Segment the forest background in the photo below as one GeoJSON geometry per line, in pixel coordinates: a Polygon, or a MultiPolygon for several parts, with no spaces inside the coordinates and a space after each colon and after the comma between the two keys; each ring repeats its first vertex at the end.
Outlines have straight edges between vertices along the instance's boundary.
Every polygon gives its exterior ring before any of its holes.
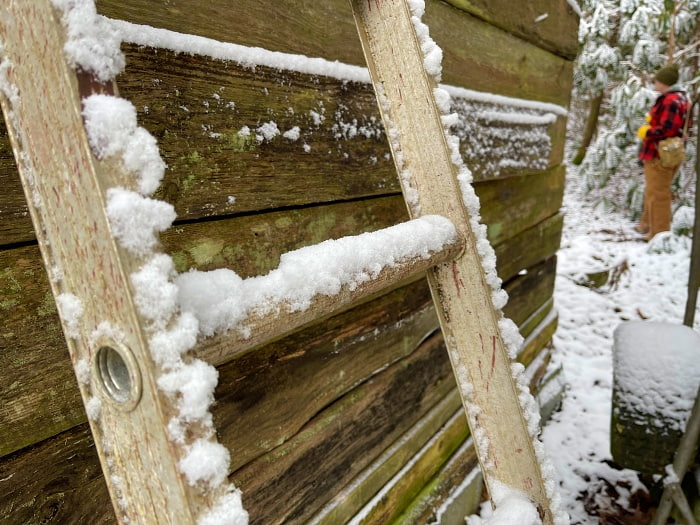
{"type": "MultiPolygon", "coordinates": [[[[679,84],[696,104],[700,93],[700,0],[583,0],[580,4],[582,15],[579,31],[580,52],[575,67],[569,131],[571,143],[576,150],[572,163],[580,165],[581,189],[605,210],[622,212],[634,221],[640,215],[643,198],[643,176],[637,158],[640,141],[635,134],[659,94],[653,90],[653,74],[661,67],[673,63],[678,66],[680,74],[679,84]]],[[[686,148],[688,157],[673,182],[674,214],[690,214],[694,200],[695,185],[696,127],[694,122],[689,131],[689,141],[686,148]]]]}

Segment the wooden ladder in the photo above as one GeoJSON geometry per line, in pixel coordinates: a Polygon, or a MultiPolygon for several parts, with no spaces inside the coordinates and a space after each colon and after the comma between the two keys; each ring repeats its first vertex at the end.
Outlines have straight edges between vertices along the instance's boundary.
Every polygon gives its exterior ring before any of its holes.
{"type": "MultiPolygon", "coordinates": [[[[32,218],[88,414],[94,438],[117,517],[123,523],[195,523],[239,496],[226,482],[192,483],[182,472],[180,463],[194,438],[217,445],[206,425],[191,425],[186,443],[173,442],[166,427],[177,409],[157,384],[163,370],[155,363],[148,346],[153,323],[138,311],[131,277],[143,267],[145,259],[126,250],[114,239],[106,209],[106,191],[114,186],[134,186],[118,161],[98,160],[92,152],[81,115],[81,97],[87,92],[63,53],[67,36],[58,10],[47,0],[7,2],[0,9],[1,62],[0,67],[0,98],[32,218]]],[[[427,70],[408,0],[350,0],[411,217],[442,215],[455,226],[458,240],[425,258],[417,257],[386,269],[353,290],[346,286],[336,297],[316,296],[307,310],[292,312],[280,304],[280,315],[252,316],[245,320],[252,330],[249,338],[232,331],[227,342],[228,355],[192,352],[215,365],[256,345],[338,311],[410,275],[426,272],[485,480],[490,493],[501,484],[524,492],[534,503],[544,523],[555,523],[558,514],[542,472],[540,443],[521,399],[528,395],[513,374],[512,357],[502,335],[502,313],[493,304],[492,287],[488,282],[474,225],[463,201],[459,172],[435,96],[437,81],[427,70]]]]}

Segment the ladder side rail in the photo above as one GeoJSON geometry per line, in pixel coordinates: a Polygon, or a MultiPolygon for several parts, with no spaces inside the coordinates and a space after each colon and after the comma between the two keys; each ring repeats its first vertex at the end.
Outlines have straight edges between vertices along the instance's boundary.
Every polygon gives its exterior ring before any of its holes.
{"type": "Polygon", "coordinates": [[[461,197],[461,192],[434,92],[438,82],[425,71],[423,54],[411,18],[412,14],[406,0],[350,0],[385,126],[389,133],[392,151],[412,218],[416,216],[418,207],[411,205],[412,195],[418,192],[419,214],[442,214],[453,222],[467,242],[465,253],[455,261],[440,265],[427,273],[448,350],[472,433],[484,479],[491,495],[497,481],[522,491],[535,503],[544,523],[553,523],[555,518],[553,509],[526,416],[519,400],[519,389],[513,376],[510,358],[499,329],[499,314],[494,307],[468,214],[461,197]],[[409,182],[402,175],[410,171],[409,182]]]}
{"type": "Polygon", "coordinates": [[[105,188],[128,180],[128,176],[115,166],[96,161],[91,151],[81,116],[82,109],[76,72],[69,66],[64,54],[65,33],[60,16],[48,0],[5,4],[0,21],[0,38],[2,42],[2,84],[0,99],[41,252],[58,309],[83,400],[88,410],[90,425],[116,516],[121,523],[194,523],[199,512],[211,505],[202,491],[189,485],[177,467],[182,451],[168,438],[167,424],[175,410],[156,385],[158,374],[149,353],[144,321],[136,311],[129,276],[143,263],[115,244],[105,210],[105,188]],[[80,312],[68,314],[60,299],[70,299],[80,312]]]}

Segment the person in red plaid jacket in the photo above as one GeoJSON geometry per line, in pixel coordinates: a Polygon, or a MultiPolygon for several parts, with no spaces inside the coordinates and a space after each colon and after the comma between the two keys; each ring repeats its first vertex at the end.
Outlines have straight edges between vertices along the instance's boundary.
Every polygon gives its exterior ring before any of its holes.
{"type": "Polygon", "coordinates": [[[639,128],[638,136],[644,140],[638,156],[644,167],[645,185],[643,211],[637,230],[644,235],[644,239],[648,241],[657,233],[670,230],[671,222],[671,183],[680,165],[669,167],[662,166],[657,150],[658,142],[669,137],[682,136],[684,123],[689,110],[689,102],[684,92],[676,86],[679,76],[677,66],[671,65],[658,70],[654,78],[654,87],[660,94],[650,112],[648,118],[648,124],[639,128]]]}

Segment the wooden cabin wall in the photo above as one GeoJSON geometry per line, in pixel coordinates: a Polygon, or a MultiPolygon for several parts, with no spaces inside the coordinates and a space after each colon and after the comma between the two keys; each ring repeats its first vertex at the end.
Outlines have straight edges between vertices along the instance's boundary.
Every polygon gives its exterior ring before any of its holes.
{"type": "MultiPolygon", "coordinates": [[[[232,481],[242,489],[252,523],[341,523],[362,511],[366,523],[430,522],[437,507],[456,494],[454,489],[477,465],[425,279],[417,279],[347,311],[221,364],[214,416],[220,438],[232,454],[232,481]],[[370,495],[381,490],[384,497],[371,503],[370,495]]],[[[244,277],[263,274],[276,267],[283,252],[331,238],[371,231],[405,220],[407,215],[370,85],[258,66],[254,70],[229,61],[126,44],[127,70],[117,79],[121,95],[134,102],[141,122],[158,140],[168,171],[157,196],[175,205],[179,222],[161,237],[178,270],[230,268],[244,277]],[[238,134],[243,125],[253,129],[273,120],[282,132],[299,125],[301,139],[258,140],[238,134]]],[[[0,523],[109,523],[114,519],[4,127],[0,125],[0,291],[0,523]]],[[[443,82],[469,89],[568,106],[578,21],[566,2],[539,1],[514,4],[505,0],[428,0],[426,16],[433,37],[445,52],[443,82]]],[[[547,344],[557,324],[552,295],[562,221],[564,116],[547,128],[552,147],[544,165],[537,168],[474,171],[483,218],[498,257],[498,271],[511,298],[504,312],[518,324],[527,341],[518,359],[533,366],[533,389],[537,389],[547,362],[547,344]]],[[[203,1],[98,0],[98,11],[109,17],[285,53],[298,53],[358,65],[365,64],[346,0],[275,2],[207,0],[203,1]]]]}

